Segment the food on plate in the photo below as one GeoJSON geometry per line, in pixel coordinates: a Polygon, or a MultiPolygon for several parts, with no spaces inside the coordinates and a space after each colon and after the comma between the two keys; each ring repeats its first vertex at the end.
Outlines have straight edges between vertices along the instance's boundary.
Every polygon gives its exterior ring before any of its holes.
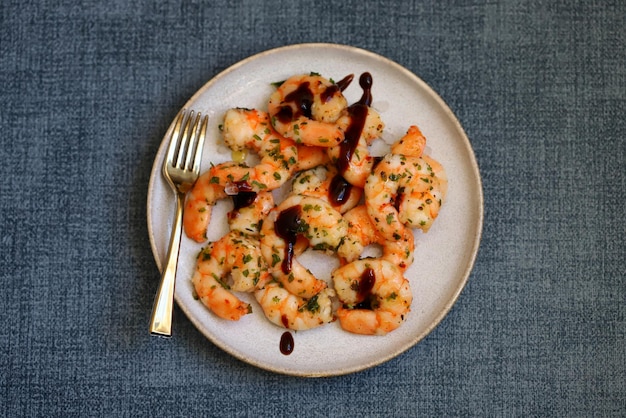
{"type": "Polygon", "coordinates": [[[377,164],[368,177],[364,188],[366,205],[369,214],[380,234],[387,239],[395,240],[400,239],[401,235],[400,231],[406,226],[422,229],[426,233],[437,217],[447,189],[447,179],[444,169],[436,160],[423,154],[425,139],[416,126],[411,126],[405,135],[392,145],[391,152],[385,155],[377,164]]]}
{"type": "Polygon", "coordinates": [[[430,228],[437,217],[447,191],[447,178],[441,164],[426,155],[419,158],[419,165],[418,170],[406,187],[398,203],[399,220],[405,225],[415,228],[419,228],[425,232],[430,228]]]}
{"type": "Polygon", "coordinates": [[[301,171],[296,174],[293,179],[291,189],[291,193],[315,197],[326,201],[335,209],[341,213],[344,213],[356,206],[361,200],[363,193],[362,188],[356,187],[347,182],[343,176],[339,174],[336,168],[329,164],[323,164],[310,169],[301,171]]]}
{"type": "Polygon", "coordinates": [[[206,240],[206,233],[211,217],[212,209],[217,201],[226,197],[224,188],[212,180],[214,177],[213,170],[210,169],[200,175],[187,195],[183,212],[183,224],[184,230],[187,236],[197,242],[202,242],[206,240]]]}
{"type": "Polygon", "coordinates": [[[335,294],[334,290],[330,288],[324,288],[311,298],[307,299],[297,296],[292,293],[276,281],[272,281],[255,292],[255,297],[263,310],[266,317],[273,323],[278,326],[293,330],[300,331],[315,328],[334,321],[333,304],[332,298],[335,294]]]}
{"type": "Polygon", "coordinates": [[[272,124],[276,131],[299,144],[303,144],[312,146],[329,147],[339,144],[344,138],[344,133],[336,122],[342,113],[347,107],[347,101],[342,93],[342,84],[336,84],[316,74],[308,75],[294,75],[283,82],[270,97],[268,103],[268,111],[271,117],[272,124]]]}
{"type": "Polygon", "coordinates": [[[369,175],[364,188],[365,202],[369,216],[377,230],[385,239],[396,240],[401,238],[404,225],[399,218],[399,210],[397,204],[404,192],[407,184],[417,170],[418,163],[405,155],[391,153],[384,156],[369,175]]]}
{"type": "Polygon", "coordinates": [[[400,238],[396,240],[390,240],[383,237],[375,227],[369,216],[366,205],[362,204],[352,209],[344,214],[344,218],[348,224],[348,228],[346,238],[342,243],[337,252],[343,263],[348,263],[359,259],[363,253],[366,247],[372,244],[380,245],[382,252],[380,259],[386,260],[394,264],[404,271],[413,263],[415,246],[413,232],[408,228],[402,228],[399,232],[400,238]]]}
{"type": "Polygon", "coordinates": [[[317,167],[318,166],[324,166],[328,164],[329,160],[326,148],[314,146],[301,145],[296,145],[298,153],[298,160],[294,169],[295,173],[305,170],[317,167]]]}
{"type": "Polygon", "coordinates": [[[197,261],[196,270],[192,279],[193,284],[198,297],[202,302],[206,306],[219,317],[230,320],[239,320],[242,316],[252,312],[252,306],[236,297],[233,292],[252,292],[265,286],[269,276],[268,268],[257,243],[236,231],[231,231],[217,241],[210,243],[200,251],[197,261]]]}
{"type": "Polygon", "coordinates": [[[332,278],[337,296],[342,304],[337,311],[337,315],[342,328],[347,331],[358,334],[373,335],[383,335],[398,328],[406,318],[413,298],[408,280],[403,276],[402,271],[389,261],[378,259],[355,261],[339,268],[333,272],[332,278]]]}
{"type": "Polygon", "coordinates": [[[268,214],[274,207],[274,198],[271,192],[262,192],[258,193],[250,192],[240,192],[236,195],[231,196],[234,208],[227,216],[230,230],[239,232],[250,238],[253,237],[258,239],[263,221],[268,214]]]}
{"type": "Polygon", "coordinates": [[[408,129],[406,134],[394,143],[391,146],[391,154],[398,154],[415,157],[421,157],[424,151],[426,144],[426,139],[419,128],[413,124],[408,129]]]}
{"type": "Polygon", "coordinates": [[[409,280],[403,275],[414,259],[416,229],[426,233],[437,217],[447,191],[447,177],[441,164],[426,154],[426,138],[415,124],[409,126],[405,135],[386,147],[386,155],[373,156],[370,150],[375,141],[381,141],[385,125],[379,112],[372,107],[372,75],[366,72],[359,77],[361,98],[350,105],[344,94],[354,78],[351,74],[336,82],[315,73],[295,75],[280,83],[268,99],[267,110],[234,108],[225,112],[221,130],[223,142],[232,150],[233,159],[210,167],[198,180],[187,196],[183,222],[187,236],[197,242],[204,242],[211,217],[211,208],[219,199],[232,198],[234,208],[228,215],[229,232],[217,241],[210,242],[200,251],[192,283],[201,302],[218,317],[237,321],[252,311],[255,302],[268,320],[279,327],[302,331],[337,321],[341,329],[355,334],[384,335],[398,328],[409,314],[413,297],[409,280]],[[298,260],[308,249],[322,252],[337,259],[338,265],[327,278],[318,277],[298,260]],[[258,154],[259,164],[247,165],[247,152],[258,154]],[[238,298],[236,292],[254,294],[249,304],[238,298]],[[371,245],[379,248],[379,255],[363,255],[371,245]]]}
{"type": "Polygon", "coordinates": [[[223,138],[226,144],[234,151],[252,150],[256,152],[260,158],[260,162],[251,168],[245,163],[235,161],[222,163],[214,167],[212,181],[224,187],[227,194],[233,195],[243,191],[247,192],[251,191],[255,192],[273,190],[283,185],[292,175],[298,159],[297,149],[293,141],[278,134],[272,127],[267,113],[253,109],[230,109],[225,116],[223,125],[223,138]]]}
{"type": "Polygon", "coordinates": [[[346,224],[341,214],[324,200],[309,196],[295,194],[288,197],[270,212],[263,224],[260,241],[261,249],[275,279],[286,289],[294,295],[308,299],[312,298],[328,285],[325,281],[317,278],[297,260],[298,255],[308,247],[318,251],[335,252],[346,236],[346,224]],[[306,243],[298,246],[298,241],[306,243]]]}

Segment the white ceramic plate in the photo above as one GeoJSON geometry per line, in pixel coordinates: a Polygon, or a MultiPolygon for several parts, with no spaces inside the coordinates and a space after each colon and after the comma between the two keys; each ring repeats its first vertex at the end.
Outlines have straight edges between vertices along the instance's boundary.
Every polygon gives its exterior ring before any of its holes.
{"type": "MultiPolygon", "coordinates": [[[[334,44],[300,44],[274,49],[245,59],[219,74],[202,87],[184,106],[208,114],[211,118],[203,156],[203,168],[231,159],[231,154],[220,139],[219,125],[226,110],[233,107],[266,109],[266,102],[274,87],[270,84],[296,74],[314,72],[338,81],[348,74],[355,74],[355,79],[344,93],[351,104],[357,101],[363,93],[358,84],[358,76],[365,71],[373,75],[373,107],[380,113],[385,124],[384,141],[390,143],[404,134],[411,124],[417,124],[426,137],[428,154],[442,163],[449,178],[448,196],[439,216],[427,234],[416,232],[415,262],[407,271],[414,297],[411,314],[399,329],[383,337],[362,336],[345,333],[336,322],[313,330],[294,332],[294,351],[289,355],[280,354],[279,343],[284,329],[275,326],[265,319],[260,308],[236,322],[221,320],[208,311],[193,295],[191,278],[195,265],[195,258],[202,245],[183,237],[180,255],[175,298],[180,307],[199,330],[213,343],[232,355],[255,366],[280,373],[303,376],[326,376],[350,373],[377,365],[402,353],[423,339],[443,318],[451,308],[465,285],[477,254],[482,229],[483,201],[480,175],[470,142],[456,118],[440,97],[417,76],[390,60],[365,50],[334,44]]],[[[149,185],[147,208],[148,228],[152,251],[160,270],[165,259],[174,210],[174,195],[161,175],[161,167],[170,133],[168,129],[156,156],[149,185]]],[[[216,240],[228,230],[225,215],[233,205],[225,200],[216,204],[209,229],[209,240],[216,240]]],[[[328,257],[319,259],[314,255],[302,261],[320,277],[329,278],[332,267],[328,257]]],[[[248,297],[253,306],[257,302],[248,297]]]]}

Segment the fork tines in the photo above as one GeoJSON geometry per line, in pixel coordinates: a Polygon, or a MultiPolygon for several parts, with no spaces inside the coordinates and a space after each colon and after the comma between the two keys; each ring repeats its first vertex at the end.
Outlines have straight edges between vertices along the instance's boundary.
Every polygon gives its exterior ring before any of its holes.
{"type": "Polygon", "coordinates": [[[182,170],[199,172],[200,166],[201,153],[208,123],[208,116],[202,117],[200,112],[195,113],[193,110],[188,111],[184,108],[179,114],[176,120],[166,161],[172,166],[182,170]]]}

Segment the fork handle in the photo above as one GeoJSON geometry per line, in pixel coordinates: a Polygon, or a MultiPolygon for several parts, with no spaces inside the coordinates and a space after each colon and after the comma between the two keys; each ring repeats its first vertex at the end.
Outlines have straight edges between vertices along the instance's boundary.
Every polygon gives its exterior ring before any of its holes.
{"type": "Polygon", "coordinates": [[[177,192],[176,209],[165,267],[162,273],[160,285],[155,298],[150,324],[150,334],[168,337],[172,335],[171,331],[174,297],[175,282],[181,238],[182,230],[182,213],[184,201],[184,194],[177,192]]]}

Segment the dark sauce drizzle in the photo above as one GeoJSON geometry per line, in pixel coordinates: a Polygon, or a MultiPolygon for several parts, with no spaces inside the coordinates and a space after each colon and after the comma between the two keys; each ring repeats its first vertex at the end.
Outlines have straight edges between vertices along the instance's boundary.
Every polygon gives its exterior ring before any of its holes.
{"type": "Polygon", "coordinates": [[[228,215],[229,219],[235,219],[238,215],[238,210],[249,206],[253,204],[257,197],[257,193],[253,191],[249,183],[245,181],[239,181],[237,182],[233,182],[237,189],[237,194],[231,195],[231,198],[234,206],[233,211],[229,212],[228,215]]]}
{"type": "Polygon", "coordinates": [[[343,92],[351,83],[354,77],[354,74],[350,74],[348,75],[338,82],[336,84],[339,90],[343,92]]]}
{"type": "Polygon", "coordinates": [[[301,116],[312,118],[312,108],[314,96],[309,87],[311,83],[305,82],[298,86],[298,88],[287,95],[284,99],[285,106],[284,104],[276,114],[277,119],[283,123],[287,123],[301,116]],[[295,104],[296,111],[294,111],[290,103],[295,104]]]}
{"type": "MultiPolygon", "coordinates": [[[[302,116],[312,118],[312,106],[314,102],[314,94],[311,89],[309,82],[302,82],[297,89],[286,95],[283,101],[283,105],[276,114],[278,120],[283,123],[288,123],[302,116]]],[[[321,94],[321,100],[325,103],[329,101],[338,92],[346,89],[353,79],[352,74],[345,77],[337,83],[327,87],[321,94]]]]}
{"type": "Polygon", "coordinates": [[[331,204],[336,205],[340,205],[349,200],[350,196],[353,187],[342,175],[338,174],[331,180],[328,194],[331,204]]]}
{"type": "Polygon", "coordinates": [[[321,95],[321,99],[323,103],[327,102],[337,93],[341,91],[342,92],[347,88],[352,81],[354,76],[352,73],[338,82],[333,84],[325,89],[325,90],[321,95]]]}
{"type": "Polygon", "coordinates": [[[294,254],[294,249],[301,224],[301,208],[298,204],[280,212],[275,223],[275,230],[278,236],[285,240],[286,244],[285,249],[285,254],[281,266],[283,273],[287,274],[291,273],[292,261],[294,254]]]}
{"type": "Polygon", "coordinates": [[[340,89],[338,85],[334,84],[325,89],[321,94],[320,97],[322,102],[325,103],[331,100],[336,93],[340,91],[340,89]]]}
{"type": "Polygon", "coordinates": [[[257,196],[257,193],[252,191],[241,191],[237,194],[231,196],[234,206],[234,210],[242,209],[249,206],[253,204],[257,196]]]}
{"type": "Polygon", "coordinates": [[[371,106],[372,100],[371,90],[373,82],[373,78],[369,72],[365,72],[360,76],[359,80],[359,84],[363,91],[362,97],[360,99],[357,103],[367,106],[371,106]]]}
{"type": "Polygon", "coordinates": [[[354,307],[357,309],[372,309],[371,303],[372,301],[372,296],[373,296],[371,292],[376,281],[375,273],[373,269],[367,267],[362,274],[359,282],[358,283],[357,293],[357,297],[360,302],[354,307]]]}
{"type": "Polygon", "coordinates": [[[349,166],[350,161],[358,144],[368,113],[368,108],[372,102],[372,97],[371,90],[373,82],[372,75],[368,72],[364,72],[359,79],[359,84],[363,91],[360,100],[348,107],[347,111],[350,117],[350,122],[346,130],[344,138],[340,145],[340,154],[337,163],[340,173],[345,173],[349,166]]]}
{"type": "Polygon", "coordinates": [[[373,157],[373,163],[372,170],[374,170],[378,164],[382,161],[384,157],[380,156],[376,156],[378,157],[373,157]]]}

